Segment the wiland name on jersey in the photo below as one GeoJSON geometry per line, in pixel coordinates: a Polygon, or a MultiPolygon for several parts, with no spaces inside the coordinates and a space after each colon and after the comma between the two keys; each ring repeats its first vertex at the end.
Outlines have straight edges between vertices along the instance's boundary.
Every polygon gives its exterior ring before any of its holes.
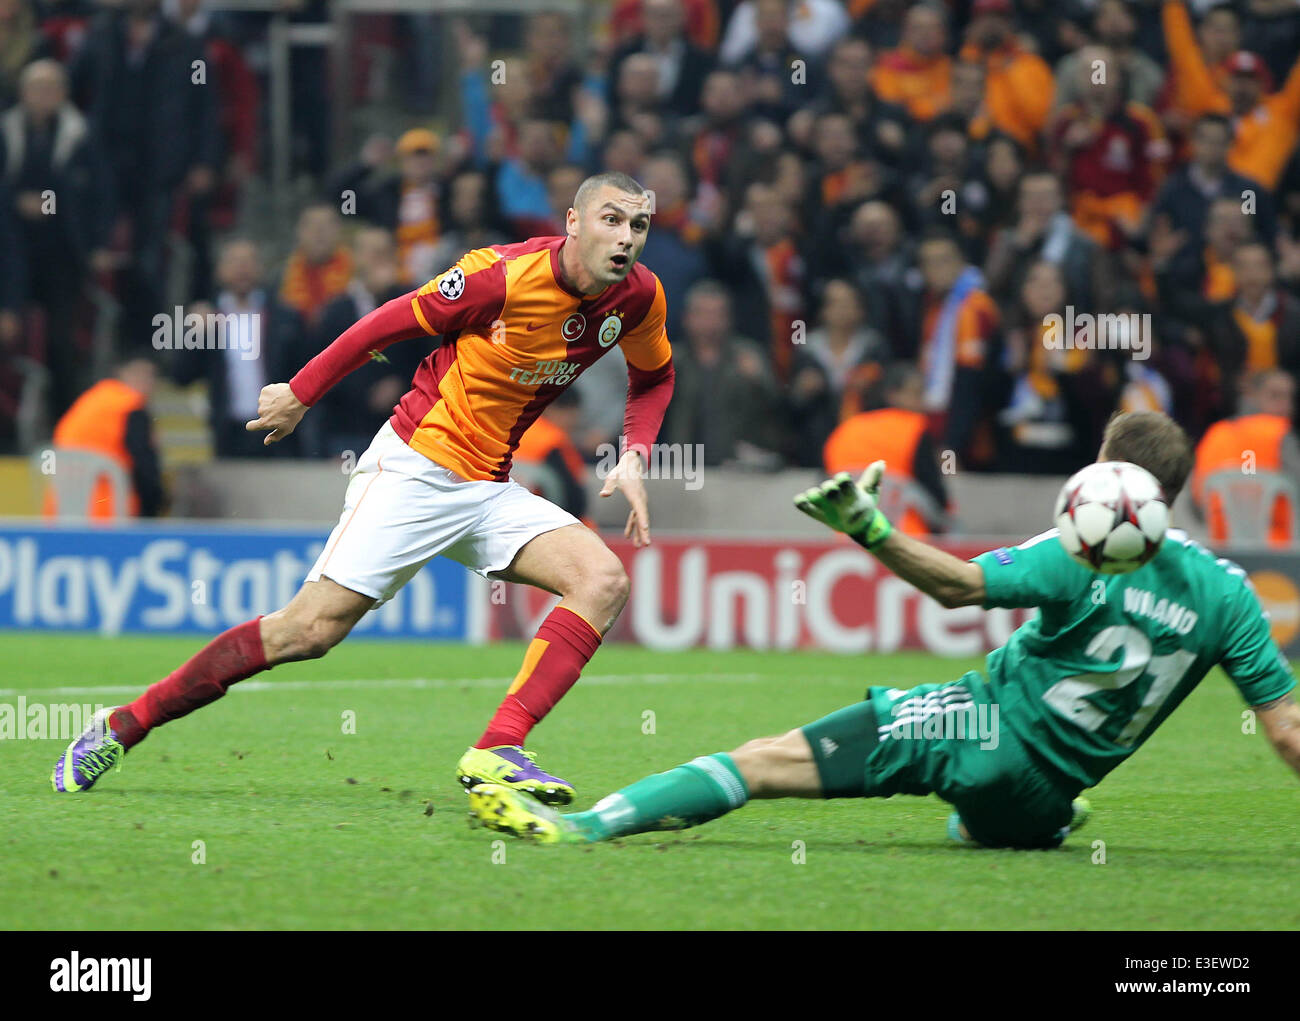
{"type": "Polygon", "coordinates": [[[1182,635],[1189,633],[1199,618],[1196,612],[1166,598],[1159,598],[1149,591],[1133,588],[1127,588],[1124,593],[1124,612],[1131,614],[1146,617],[1164,625],[1182,635]]]}

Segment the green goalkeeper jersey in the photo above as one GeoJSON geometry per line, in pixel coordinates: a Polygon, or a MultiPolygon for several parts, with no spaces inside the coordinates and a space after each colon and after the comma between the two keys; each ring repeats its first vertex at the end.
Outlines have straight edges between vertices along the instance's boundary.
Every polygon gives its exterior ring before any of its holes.
{"type": "Polygon", "coordinates": [[[1014,547],[989,551],[973,559],[985,573],[985,607],[1038,607],[1039,614],[1016,630],[1004,646],[990,653],[986,662],[994,701],[1000,706],[1000,718],[1041,756],[1085,786],[1092,786],[1136,750],[1215,665],[1222,664],[1248,705],[1258,705],[1287,693],[1296,683],[1289,665],[1272,638],[1268,621],[1241,567],[1217,556],[1179,531],[1170,529],[1158,553],[1148,564],[1126,575],[1096,575],[1069,557],[1053,529],[1014,547]]]}

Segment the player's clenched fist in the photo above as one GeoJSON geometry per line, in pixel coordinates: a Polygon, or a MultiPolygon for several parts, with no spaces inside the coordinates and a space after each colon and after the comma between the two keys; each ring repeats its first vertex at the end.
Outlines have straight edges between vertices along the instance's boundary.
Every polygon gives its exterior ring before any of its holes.
{"type": "Polygon", "coordinates": [[[308,409],[293,393],[288,383],[273,383],[264,387],[259,394],[258,407],[258,418],[246,423],[246,431],[270,431],[264,440],[264,446],[276,442],[291,434],[308,409]]]}

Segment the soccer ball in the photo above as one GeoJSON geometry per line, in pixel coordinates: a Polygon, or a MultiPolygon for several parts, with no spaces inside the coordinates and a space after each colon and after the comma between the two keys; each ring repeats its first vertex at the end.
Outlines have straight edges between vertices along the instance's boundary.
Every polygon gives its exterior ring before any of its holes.
{"type": "Polygon", "coordinates": [[[1070,477],[1061,490],[1056,503],[1054,518],[1062,545],[1072,558],[1091,570],[1105,574],[1124,574],[1140,568],[1155,555],[1163,541],[1168,523],[1169,508],[1161,487],[1150,473],[1136,464],[1125,462],[1103,462],[1089,465],[1070,477]]]}

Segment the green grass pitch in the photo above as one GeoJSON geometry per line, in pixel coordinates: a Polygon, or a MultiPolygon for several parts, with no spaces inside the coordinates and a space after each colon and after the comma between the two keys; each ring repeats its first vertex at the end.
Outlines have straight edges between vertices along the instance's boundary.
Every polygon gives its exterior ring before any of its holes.
{"type": "MultiPolygon", "coordinates": [[[[1297,781],[1259,735],[1244,735],[1239,697],[1221,673],[1213,673],[1142,750],[1090,794],[1095,814],[1088,827],[1054,852],[996,852],[952,845],[943,836],[948,807],[936,799],[758,802],[708,826],[583,848],[530,846],[467,825],[464,796],[453,776],[455,761],[481,729],[521,660],[522,645],[467,647],[354,641],[313,663],[287,665],[235,687],[225,699],[152,735],[89,795],[55,796],[47,780],[61,740],[0,740],[0,925],[4,928],[834,928],[1293,929],[1300,925],[1300,906],[1275,892],[1300,848],[1297,781]]],[[[902,686],[957,677],[975,663],[908,654],[859,657],[738,651],[667,654],[611,645],[533,738],[543,765],[577,784],[579,808],[641,776],[812,720],[858,698],[870,682],[902,686]]],[[[197,649],[199,640],[35,636],[0,634],[0,700],[117,704],[197,649]]]]}

